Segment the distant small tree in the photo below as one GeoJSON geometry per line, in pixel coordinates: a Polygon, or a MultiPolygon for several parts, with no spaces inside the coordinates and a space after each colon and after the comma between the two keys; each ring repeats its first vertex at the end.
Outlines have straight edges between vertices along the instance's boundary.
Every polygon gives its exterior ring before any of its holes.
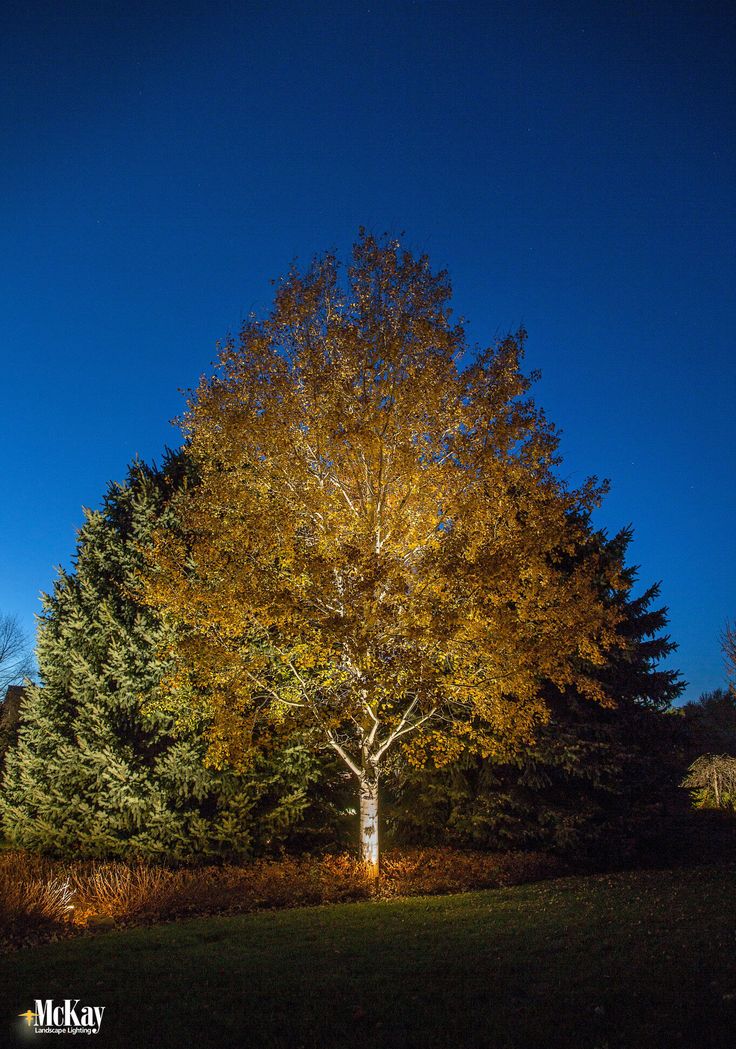
{"type": "Polygon", "coordinates": [[[731,681],[731,685],[732,691],[736,689],[736,627],[732,622],[727,622],[722,635],[722,647],[726,664],[727,672],[731,681]]]}
{"type": "Polygon", "coordinates": [[[0,615],[0,774],[4,766],[6,754],[18,737],[19,709],[24,693],[23,684],[34,672],[34,662],[27,638],[16,617],[8,615],[0,615]]]}
{"type": "Polygon", "coordinates": [[[16,616],[0,615],[0,702],[3,700],[9,686],[23,683],[24,679],[31,676],[34,669],[30,644],[16,616]]]}
{"type": "Polygon", "coordinates": [[[610,697],[588,667],[601,665],[616,638],[617,611],[601,599],[602,559],[574,557],[587,542],[589,515],[604,491],[594,480],[573,492],[556,475],[558,439],[554,429],[527,396],[531,383],[521,370],[524,332],[476,354],[467,344],[462,326],[451,320],[449,279],[393,242],[361,234],[345,279],[330,253],[303,274],[293,270],[278,288],[273,311],[265,320],[250,319],[222,351],[218,375],[201,383],[184,420],[188,451],[196,465],[200,483],[177,496],[181,535],[160,533],[153,548],[146,598],[177,631],[171,654],[179,665],[169,679],[171,702],[186,711],[199,701],[212,719],[209,760],[215,765],[248,761],[257,740],[277,726],[311,735],[336,752],[355,777],[359,794],[361,858],[378,873],[378,785],[391,753],[416,764],[449,762],[466,748],[497,758],[529,745],[549,714],[543,683],[562,689],[574,684],[580,697],[605,703],[610,697]]]}
{"type": "Polygon", "coordinates": [[[705,754],[697,758],[690,766],[687,777],[682,781],[682,786],[692,791],[695,805],[699,808],[736,809],[736,757],[728,755],[705,754]]]}

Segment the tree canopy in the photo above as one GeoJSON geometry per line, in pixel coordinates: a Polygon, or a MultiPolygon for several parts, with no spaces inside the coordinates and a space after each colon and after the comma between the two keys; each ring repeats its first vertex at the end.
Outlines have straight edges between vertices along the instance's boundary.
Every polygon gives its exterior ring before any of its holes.
{"type": "Polygon", "coordinates": [[[263,320],[252,316],[222,347],[218,371],[191,395],[182,425],[200,481],[177,496],[178,533],[158,533],[144,583],[146,598],[177,634],[169,653],[178,665],[167,681],[169,710],[203,706],[211,720],[209,759],[214,765],[243,762],[273,733],[307,728],[341,757],[360,783],[363,858],[377,865],[377,782],[387,753],[398,748],[409,763],[448,762],[467,749],[499,759],[529,744],[549,715],[543,684],[605,704],[611,699],[595,669],[618,642],[619,613],[602,595],[621,584],[620,565],[589,546],[589,515],[605,490],[593,479],[572,490],[557,475],[558,434],[529,396],[531,380],[522,373],[524,331],[475,352],[451,314],[449,277],[393,242],[362,232],[345,272],[329,253],[301,273],[295,268],[278,284],[273,309],[263,320]]]}

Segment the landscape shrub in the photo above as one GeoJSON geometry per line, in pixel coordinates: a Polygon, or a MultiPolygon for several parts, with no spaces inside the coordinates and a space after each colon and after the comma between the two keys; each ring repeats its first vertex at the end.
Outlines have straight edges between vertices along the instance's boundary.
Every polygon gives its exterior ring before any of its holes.
{"type": "Polygon", "coordinates": [[[351,855],[306,856],[254,861],[250,864],[178,868],[118,862],[88,861],[56,862],[14,849],[0,854],[0,941],[10,947],[107,926],[141,924],[200,915],[233,914],[264,909],[347,902],[370,898],[448,893],[516,884],[566,873],[562,860],[542,853],[465,853],[446,848],[409,850],[385,854],[379,886],[372,883],[366,867],[351,855]]]}

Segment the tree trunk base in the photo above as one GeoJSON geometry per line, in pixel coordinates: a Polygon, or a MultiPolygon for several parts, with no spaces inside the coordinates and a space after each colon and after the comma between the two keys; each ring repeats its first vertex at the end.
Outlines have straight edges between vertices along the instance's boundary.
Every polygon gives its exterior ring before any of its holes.
{"type": "Polygon", "coordinates": [[[373,883],[378,883],[380,870],[379,857],[378,810],[378,783],[364,778],[360,782],[360,859],[373,883]]]}

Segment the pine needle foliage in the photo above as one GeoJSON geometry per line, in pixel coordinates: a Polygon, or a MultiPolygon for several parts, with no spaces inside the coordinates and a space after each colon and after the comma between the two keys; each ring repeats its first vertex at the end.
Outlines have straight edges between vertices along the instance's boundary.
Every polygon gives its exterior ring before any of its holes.
{"type": "Polygon", "coordinates": [[[133,592],[154,528],[172,528],[171,495],[192,478],[185,455],[168,455],[161,469],[134,462],[124,483],[110,485],[100,510],[86,511],[72,570],[60,569],[51,594],[44,595],[38,633],[40,684],[31,686],[23,704],[18,743],[8,754],[0,804],[5,835],[18,846],[59,856],[119,857],[182,862],[241,857],[284,840],[308,810],[310,789],[318,777],[317,763],[298,743],[271,753],[268,762],[258,760],[247,777],[205,768],[206,725],[199,714],[175,725],[167,714],[142,712],[143,701],[156,695],[167,667],[161,656],[165,627],[151,610],[138,604],[133,592]]]}

